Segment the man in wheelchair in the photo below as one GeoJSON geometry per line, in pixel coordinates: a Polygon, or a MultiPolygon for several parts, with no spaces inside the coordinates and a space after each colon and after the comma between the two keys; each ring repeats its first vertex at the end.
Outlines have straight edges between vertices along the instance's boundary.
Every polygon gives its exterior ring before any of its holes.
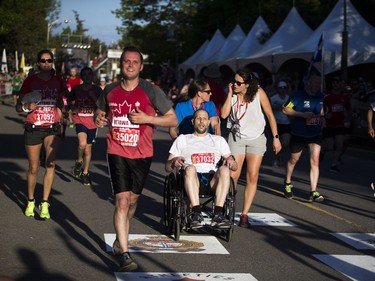
{"type": "Polygon", "coordinates": [[[177,137],[170,148],[168,160],[166,163],[165,168],[168,173],[172,172],[176,168],[183,168],[184,186],[192,209],[191,228],[198,228],[202,227],[203,218],[202,216],[199,196],[200,190],[210,188],[215,195],[214,208],[214,214],[210,225],[219,228],[230,228],[230,223],[223,213],[223,207],[230,185],[230,170],[237,171],[237,164],[233,156],[227,143],[223,137],[206,133],[210,123],[207,111],[203,109],[197,109],[194,114],[192,121],[194,128],[194,133],[183,135],[182,134],[177,137]],[[219,165],[222,159],[222,166],[219,165]]]}

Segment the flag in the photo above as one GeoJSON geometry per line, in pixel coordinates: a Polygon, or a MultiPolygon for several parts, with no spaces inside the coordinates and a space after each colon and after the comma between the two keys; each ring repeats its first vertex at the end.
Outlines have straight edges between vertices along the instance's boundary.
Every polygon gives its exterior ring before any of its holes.
{"type": "Polygon", "coordinates": [[[4,73],[8,73],[7,62],[6,54],[6,50],[4,49],[3,48],[3,52],[1,64],[1,71],[4,73]]]}
{"type": "Polygon", "coordinates": [[[15,69],[18,73],[19,69],[19,65],[18,56],[18,51],[15,51],[15,69]]]}
{"type": "Polygon", "coordinates": [[[24,71],[25,65],[25,58],[24,53],[22,53],[21,58],[20,64],[19,68],[23,70],[21,71],[24,71]]]}
{"type": "Polygon", "coordinates": [[[322,60],[323,54],[322,56],[323,46],[323,33],[320,37],[317,47],[312,57],[308,68],[306,73],[305,74],[304,79],[305,85],[310,75],[313,65],[317,62],[321,62],[322,60]]]}

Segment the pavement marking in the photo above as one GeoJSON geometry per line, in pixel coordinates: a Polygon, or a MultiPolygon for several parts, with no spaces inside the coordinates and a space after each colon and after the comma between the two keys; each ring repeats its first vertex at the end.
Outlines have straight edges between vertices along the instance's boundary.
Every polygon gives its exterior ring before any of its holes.
{"type": "MultiPolygon", "coordinates": [[[[362,229],[362,226],[355,223],[351,221],[333,213],[323,209],[317,206],[316,204],[324,204],[324,200],[323,203],[314,203],[306,201],[297,200],[295,199],[291,199],[295,202],[299,204],[303,205],[307,207],[315,210],[319,212],[323,213],[336,219],[346,223],[352,226],[354,226],[360,229],[362,229]]],[[[275,193],[280,194],[284,196],[284,193],[278,190],[261,185],[258,185],[265,189],[269,190],[275,193]]]]}
{"type": "Polygon", "coordinates": [[[360,250],[375,250],[375,233],[329,233],[332,235],[353,247],[354,248],[360,250]]]}
{"type": "MultiPolygon", "coordinates": [[[[129,251],[132,252],[161,253],[175,253],[192,254],[190,253],[199,254],[224,254],[228,255],[229,253],[218,240],[216,237],[207,235],[181,235],[178,242],[167,236],[162,235],[129,234],[129,251]]],[[[112,246],[117,234],[104,233],[104,238],[106,245],[106,252],[112,252],[112,246]]]]}
{"type": "Polygon", "coordinates": [[[353,280],[367,281],[371,280],[375,280],[375,270],[374,272],[375,264],[375,256],[365,255],[313,255],[313,256],[349,278],[353,280]]]}
{"type": "MultiPolygon", "coordinates": [[[[248,213],[248,219],[251,226],[297,226],[294,223],[275,213],[248,213]]],[[[236,212],[235,215],[235,222],[238,226],[240,220],[241,212],[236,212]]]]}
{"type": "Polygon", "coordinates": [[[248,273],[193,273],[183,272],[179,273],[173,272],[146,272],[148,273],[136,272],[129,273],[121,272],[115,272],[115,276],[117,281],[142,281],[146,280],[167,281],[222,281],[226,280],[237,281],[256,281],[258,280],[248,273]]]}

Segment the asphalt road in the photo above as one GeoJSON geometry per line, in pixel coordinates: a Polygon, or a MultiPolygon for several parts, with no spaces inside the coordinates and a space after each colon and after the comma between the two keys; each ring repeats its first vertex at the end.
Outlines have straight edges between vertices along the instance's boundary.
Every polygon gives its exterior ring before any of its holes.
{"type": "MultiPolygon", "coordinates": [[[[272,161],[270,151],[265,156],[261,170],[258,191],[249,216],[263,218],[266,214],[276,214],[294,225],[292,226],[263,225],[257,226],[255,222],[248,230],[235,226],[232,240],[228,242],[218,237],[217,242],[229,253],[225,254],[194,254],[151,252],[134,252],[133,256],[140,265],[139,271],[145,274],[149,272],[159,273],[178,272],[193,273],[215,273],[216,280],[234,280],[224,274],[245,273],[259,281],[278,280],[351,280],[341,272],[321,261],[316,255],[327,257],[333,255],[362,257],[352,265],[346,261],[339,263],[342,268],[359,272],[359,280],[375,280],[375,237],[368,239],[369,249],[358,249],[337,238],[333,233],[351,233],[375,235],[375,199],[369,184],[375,179],[375,152],[368,149],[350,147],[344,156],[340,174],[329,172],[329,154],[322,163],[319,190],[327,199],[322,203],[308,203],[308,161],[306,152],[297,166],[293,179],[296,198],[292,200],[284,199],[282,191],[284,168],[275,168],[271,166],[272,161]],[[362,258],[370,258],[370,268],[363,268],[362,258]]],[[[26,180],[27,161],[23,143],[22,114],[17,114],[13,107],[0,104],[0,132],[1,136],[0,157],[0,212],[0,275],[5,275],[17,280],[89,280],[93,281],[116,280],[115,272],[118,266],[117,258],[106,251],[105,234],[114,234],[112,218],[114,208],[105,156],[105,130],[101,129],[94,147],[91,169],[93,187],[85,187],[70,174],[76,155],[77,142],[74,129],[67,129],[67,135],[59,152],[56,175],[50,200],[51,206],[51,219],[46,221],[25,217],[23,213],[26,202],[26,180]]],[[[154,139],[155,153],[153,164],[131,228],[131,234],[161,235],[166,233],[161,220],[163,183],[165,175],[164,164],[171,144],[166,129],[157,128],[154,139]]],[[[240,212],[243,196],[244,176],[238,188],[236,210],[240,212]]],[[[40,167],[36,196],[37,201],[41,199],[43,167],[40,167]]],[[[199,278],[181,279],[170,277],[162,280],[209,280],[202,274],[199,278]]],[[[184,233],[193,236],[217,237],[211,233],[184,233]]],[[[117,277],[121,280],[131,280],[127,277],[117,277]]],[[[149,280],[160,280],[149,276],[149,280]]],[[[252,280],[246,277],[240,280],[252,280]]]]}

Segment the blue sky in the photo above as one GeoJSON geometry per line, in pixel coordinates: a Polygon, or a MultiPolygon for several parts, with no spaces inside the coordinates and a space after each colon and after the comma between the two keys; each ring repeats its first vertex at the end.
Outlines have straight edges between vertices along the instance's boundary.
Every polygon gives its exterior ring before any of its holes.
{"type": "Polygon", "coordinates": [[[76,23],[73,10],[77,11],[81,20],[84,20],[83,27],[89,30],[85,33],[108,44],[112,42],[116,43],[120,39],[120,35],[117,34],[116,27],[121,26],[121,20],[117,18],[111,12],[120,7],[120,0],[61,0],[61,11],[59,20],[60,26],[52,29],[52,34],[57,34],[61,32],[63,28],[69,26],[72,30],[76,30],[76,23]],[[64,23],[64,19],[68,19],[69,23],[64,23]]]}

